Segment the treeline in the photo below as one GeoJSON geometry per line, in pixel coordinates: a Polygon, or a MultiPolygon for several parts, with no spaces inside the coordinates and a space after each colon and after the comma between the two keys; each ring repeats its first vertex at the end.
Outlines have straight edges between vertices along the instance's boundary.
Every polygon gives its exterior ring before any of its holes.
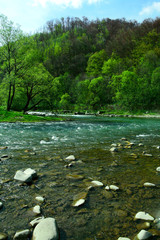
{"type": "Polygon", "coordinates": [[[61,109],[78,111],[90,109],[97,110],[106,109],[111,105],[130,110],[147,110],[160,108],[160,18],[154,19],[147,19],[141,23],[119,19],[114,20],[108,19],[90,21],[85,16],[83,19],[75,18],[64,18],[47,22],[42,31],[31,36],[24,35],[20,28],[1,14],[0,19],[0,105],[8,110],[12,110],[26,111],[32,109],[42,109],[55,110],[61,109]]]}

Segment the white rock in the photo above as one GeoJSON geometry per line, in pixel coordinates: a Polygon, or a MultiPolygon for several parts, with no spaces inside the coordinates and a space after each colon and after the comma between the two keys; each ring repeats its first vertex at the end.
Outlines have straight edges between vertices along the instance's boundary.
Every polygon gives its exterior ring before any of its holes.
{"type": "Polygon", "coordinates": [[[24,239],[28,239],[28,237],[30,234],[30,230],[26,229],[27,230],[18,231],[16,232],[13,238],[14,239],[18,239],[16,240],[20,239],[18,240],[24,239]]]}
{"type": "Polygon", "coordinates": [[[118,149],[115,147],[113,147],[109,150],[112,152],[118,152],[118,149]]]}
{"type": "Polygon", "coordinates": [[[45,199],[41,196],[37,196],[35,199],[39,202],[43,203],[45,199]]]}
{"type": "Polygon", "coordinates": [[[110,185],[109,187],[110,189],[115,191],[119,190],[119,187],[118,187],[114,185],[110,185]]]}
{"type": "Polygon", "coordinates": [[[135,216],[135,220],[142,219],[140,220],[154,221],[154,218],[150,215],[148,213],[142,212],[138,212],[135,216]]]}
{"type": "Polygon", "coordinates": [[[54,218],[46,218],[40,222],[35,228],[33,232],[33,238],[31,239],[36,240],[58,240],[59,238],[58,233],[58,229],[56,221],[54,218]]]}
{"type": "Polygon", "coordinates": [[[105,190],[111,190],[115,191],[120,190],[118,189],[120,188],[115,185],[109,185],[111,186],[107,186],[106,185],[105,190]]]}
{"type": "Polygon", "coordinates": [[[37,175],[36,171],[30,168],[29,168],[25,170],[24,173],[31,176],[33,178],[31,179],[35,179],[37,176],[37,175]]]}
{"type": "Polygon", "coordinates": [[[32,176],[29,175],[24,173],[23,171],[19,170],[18,170],[15,175],[14,178],[16,180],[23,182],[28,183],[32,181],[32,176]]]}
{"type": "Polygon", "coordinates": [[[1,201],[0,204],[0,209],[3,207],[3,203],[1,201]]]}
{"type": "Polygon", "coordinates": [[[143,240],[147,239],[153,235],[149,232],[145,230],[141,230],[137,236],[137,237],[139,240],[143,240]]]}
{"type": "Polygon", "coordinates": [[[37,206],[33,207],[33,212],[38,215],[39,214],[41,213],[41,210],[39,205],[35,205],[37,206]]]}
{"type": "Polygon", "coordinates": [[[147,182],[143,184],[145,185],[143,186],[148,187],[155,187],[156,185],[152,183],[147,182]]]}
{"type": "Polygon", "coordinates": [[[8,238],[7,234],[4,233],[0,233],[0,240],[7,240],[8,238]]]}
{"type": "Polygon", "coordinates": [[[74,155],[71,155],[65,158],[67,159],[65,160],[70,161],[74,161],[76,159],[74,155]]]}
{"type": "Polygon", "coordinates": [[[119,237],[118,240],[131,240],[129,238],[123,237],[119,237]]]}
{"type": "Polygon", "coordinates": [[[83,205],[85,203],[85,199],[80,199],[76,201],[75,202],[73,205],[75,207],[77,207],[83,205]]]}
{"type": "Polygon", "coordinates": [[[160,167],[158,167],[157,166],[156,171],[160,172],[160,167]]]}
{"type": "Polygon", "coordinates": [[[118,145],[114,143],[110,145],[112,146],[110,147],[117,147],[118,145]]]}
{"type": "Polygon", "coordinates": [[[45,218],[43,216],[38,218],[37,218],[33,220],[29,223],[32,227],[35,227],[39,222],[40,224],[40,220],[41,221],[45,218]]]}
{"type": "Polygon", "coordinates": [[[91,182],[92,185],[96,187],[102,187],[103,185],[103,183],[99,181],[94,180],[94,181],[91,182]]]}

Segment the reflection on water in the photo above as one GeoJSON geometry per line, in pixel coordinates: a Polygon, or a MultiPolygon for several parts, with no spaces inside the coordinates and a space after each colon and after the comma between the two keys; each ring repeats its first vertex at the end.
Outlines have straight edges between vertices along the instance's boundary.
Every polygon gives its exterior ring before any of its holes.
{"type": "MultiPolygon", "coordinates": [[[[159,201],[160,193],[159,189],[160,177],[156,172],[156,168],[160,165],[160,150],[156,147],[160,145],[160,120],[155,120],[139,119],[90,117],[80,118],[76,117],[72,122],[25,124],[19,123],[10,124],[6,123],[0,124],[0,137],[1,141],[0,146],[7,146],[8,149],[1,150],[1,155],[12,155],[11,159],[0,162],[0,201],[2,201],[4,206],[0,211],[0,232],[5,232],[12,238],[15,232],[18,230],[29,228],[29,222],[35,218],[31,210],[31,208],[37,204],[35,198],[38,195],[45,196],[46,202],[41,204],[42,214],[46,217],[55,217],[61,232],[61,239],[78,240],[104,239],[108,240],[126,236],[132,239],[139,232],[138,223],[133,220],[135,214],[139,211],[146,211],[155,217],[159,217],[160,207],[159,201]],[[30,186],[22,186],[17,182],[13,180],[14,175],[17,170],[29,167],[35,169],[40,177],[30,186]],[[120,190],[116,192],[112,191],[106,191],[104,187],[87,190],[92,180],[97,180],[102,182],[104,186],[113,184],[118,186],[120,190]],[[85,204],[77,208],[72,207],[73,199],[75,195],[87,191],[87,195],[85,204]],[[73,167],[65,168],[66,163],[65,159],[69,154],[74,154],[77,160],[73,167]],[[110,152],[112,142],[118,144],[118,152],[114,153],[110,152]],[[143,185],[146,182],[156,183],[156,188],[144,188],[143,185]],[[131,149],[127,142],[120,139],[123,137],[127,138],[129,142],[135,143],[131,149]],[[80,178],[76,177],[70,178],[71,173],[74,176],[83,176],[80,178]],[[145,153],[152,154],[152,157],[145,156],[145,153]]],[[[153,232],[156,226],[151,226],[153,232]]]]}

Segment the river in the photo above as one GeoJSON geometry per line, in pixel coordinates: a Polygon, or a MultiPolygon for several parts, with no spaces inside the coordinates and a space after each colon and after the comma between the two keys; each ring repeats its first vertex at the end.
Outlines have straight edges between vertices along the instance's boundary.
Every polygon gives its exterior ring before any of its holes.
{"type": "MultiPolygon", "coordinates": [[[[160,164],[160,120],[156,119],[120,118],[116,118],[89,116],[72,116],[74,121],[46,123],[0,123],[0,147],[8,147],[1,150],[1,156],[8,154],[9,158],[0,162],[0,200],[3,204],[3,208],[0,211],[0,232],[5,232],[11,240],[16,231],[29,228],[29,222],[35,218],[31,208],[37,204],[35,198],[38,195],[45,197],[45,202],[41,204],[42,215],[46,217],[54,217],[57,221],[60,231],[61,240],[98,240],[102,239],[107,240],[115,240],[119,237],[128,237],[132,239],[139,231],[139,224],[134,219],[135,214],[139,211],[144,211],[149,213],[155,218],[160,217],[160,175],[155,171],[160,164]],[[30,168],[36,169],[39,178],[30,186],[21,184],[17,181],[13,180],[16,170],[30,168]],[[77,194],[87,192],[87,196],[84,204],[78,207],[72,207],[73,200],[77,194]],[[97,180],[103,183],[104,187],[97,187],[87,190],[92,180],[97,180]],[[76,160],[72,167],[66,167],[69,163],[64,159],[70,155],[74,155],[76,160]],[[104,186],[113,184],[119,187],[119,191],[106,191],[104,186]],[[147,188],[142,185],[146,182],[157,184],[155,188],[147,188]],[[111,152],[112,144],[116,144],[118,152],[111,152]]],[[[156,227],[152,225],[151,230],[156,232],[156,227]]]]}

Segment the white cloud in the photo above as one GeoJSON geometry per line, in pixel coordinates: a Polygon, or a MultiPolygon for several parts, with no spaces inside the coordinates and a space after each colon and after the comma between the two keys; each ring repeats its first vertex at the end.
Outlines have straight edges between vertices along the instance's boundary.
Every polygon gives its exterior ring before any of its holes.
{"type": "Polygon", "coordinates": [[[141,12],[140,11],[140,15],[149,15],[155,12],[160,12],[160,2],[153,2],[153,4],[149,6],[143,8],[141,12]]]}
{"type": "Polygon", "coordinates": [[[80,8],[84,2],[88,2],[86,3],[91,4],[96,3],[102,1],[100,0],[34,0],[34,1],[33,5],[36,6],[40,4],[43,7],[45,7],[47,4],[48,3],[54,4],[59,6],[66,7],[80,8]]]}

